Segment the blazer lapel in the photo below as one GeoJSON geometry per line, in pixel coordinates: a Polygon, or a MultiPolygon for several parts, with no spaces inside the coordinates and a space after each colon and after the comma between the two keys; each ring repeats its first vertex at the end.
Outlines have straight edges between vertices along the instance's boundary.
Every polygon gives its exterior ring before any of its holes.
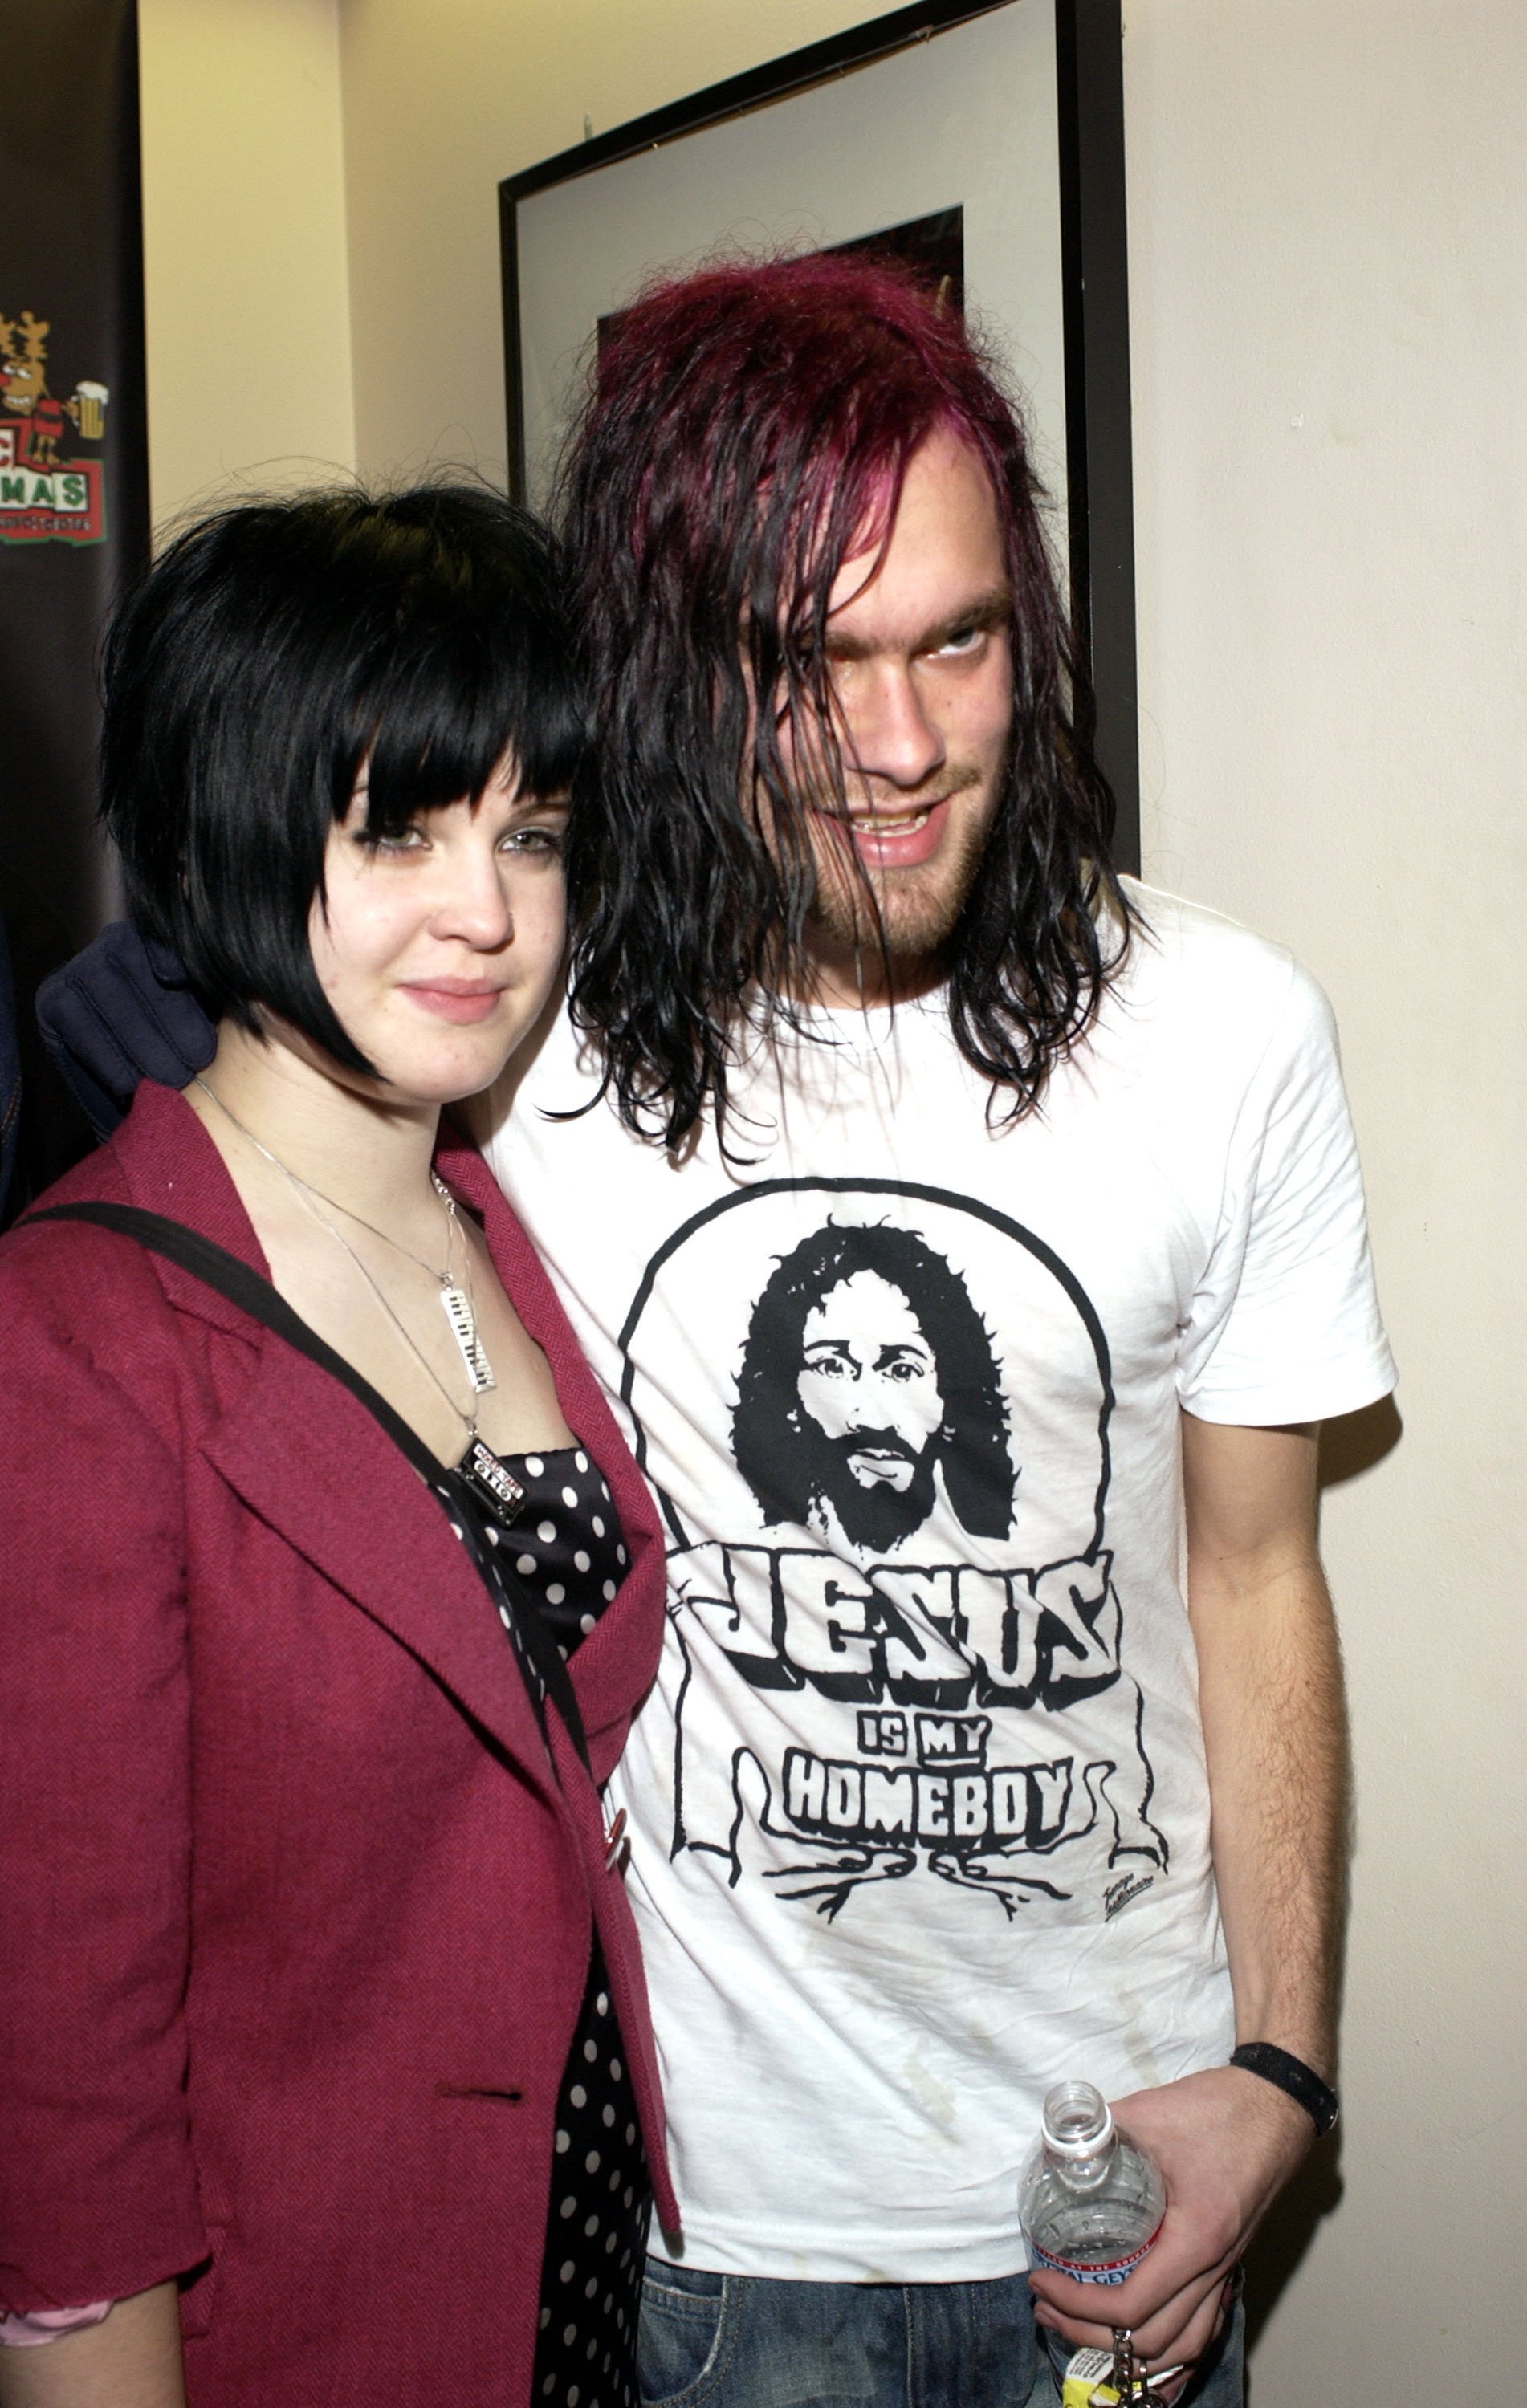
{"type": "MultiPolygon", "coordinates": [[[[566,1810],[525,1684],[477,1570],[444,1512],[366,1408],[340,1383],[188,1271],[154,1257],[155,1272],[177,1308],[256,1345],[259,1363],[238,1406],[203,1442],[203,1454],[247,1504],[338,1588],[410,1649],[559,1807],[566,1810]]],[[[199,1229],[268,1278],[268,1268],[238,1194],[212,1140],[182,1096],[145,1083],[127,1121],[94,1163],[114,1168],[107,1189],[123,1179],[131,1201],[199,1229]]],[[[650,1506],[532,1251],[479,1156],[457,1149],[445,1155],[448,1171],[488,1219],[500,1268],[530,1329],[545,1346],[572,1426],[599,1426],[599,1449],[639,1566],[656,1535],[650,1506]]],[[[643,1599],[654,1664],[661,1627],[660,1586],[643,1599]]]]}
{"type": "Polygon", "coordinates": [[[560,1803],[557,1783],[513,1653],[469,1555],[452,1528],[448,1513],[365,1407],[334,1379],[271,1333],[264,1333],[259,1369],[233,1412],[202,1442],[201,1453],[245,1503],[362,1611],[385,1627],[497,1742],[554,1803],[560,1803]]]}

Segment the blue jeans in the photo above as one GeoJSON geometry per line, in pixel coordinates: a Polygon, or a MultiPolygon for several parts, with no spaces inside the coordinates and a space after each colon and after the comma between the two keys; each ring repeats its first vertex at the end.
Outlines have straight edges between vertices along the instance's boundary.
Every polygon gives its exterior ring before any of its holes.
{"type": "MultiPolygon", "coordinates": [[[[1033,2318],[1026,2276],[964,2283],[901,2286],[798,2282],[719,2274],[649,2259],[642,2302],[639,2358],[641,2399],[647,2408],[1059,2408],[1059,2386],[1033,2318]]],[[[1238,2306],[1221,2345],[1183,2402],[1184,2408],[1242,2408],[1242,2315],[1238,2306]]]]}

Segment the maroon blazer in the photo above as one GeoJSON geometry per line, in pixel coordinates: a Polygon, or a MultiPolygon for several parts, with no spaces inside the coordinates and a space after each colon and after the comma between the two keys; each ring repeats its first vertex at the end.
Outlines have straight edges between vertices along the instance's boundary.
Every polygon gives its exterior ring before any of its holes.
{"type": "MultiPolygon", "coordinates": [[[[556,1726],[554,1768],[493,1604],[440,1507],[362,1404],[330,1376],[192,1276],[111,1231],[57,1223],[15,1229],[0,1246],[0,2304],[18,2312],[124,2295],[179,2275],[192,2408],[517,2408],[528,2400],[558,2090],[598,1925],[634,2077],[663,2222],[678,2222],[663,2156],[657,2074],[633,1925],[619,1874],[606,1869],[599,1798],[556,1726]]],[[[658,1659],[663,1558],[652,1504],[530,1246],[477,1154],[446,1148],[439,1167],[482,1218],[504,1287],[551,1362],[565,1418],[610,1481],[631,1555],[630,1574],[570,1666],[598,1776],[607,1775],[658,1659]]],[[[180,1096],[146,1085],[122,1130],[49,1197],[122,1200],[179,1218],[264,1272],[255,1235],[213,1144],[180,1096]]]]}

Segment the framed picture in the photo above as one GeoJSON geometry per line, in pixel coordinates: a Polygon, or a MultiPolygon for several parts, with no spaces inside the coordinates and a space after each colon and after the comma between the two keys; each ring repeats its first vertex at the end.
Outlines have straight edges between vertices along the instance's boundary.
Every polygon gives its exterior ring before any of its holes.
{"type": "Polygon", "coordinates": [[[521,499],[542,503],[601,328],[655,273],[682,272],[718,255],[838,249],[888,250],[915,262],[980,323],[1023,399],[1037,467],[1050,496],[1052,543],[1068,580],[1075,635],[1097,693],[1097,753],[1119,800],[1118,860],[1138,867],[1138,764],[1119,0],[922,0],[591,138],[504,181],[500,194],[511,478],[521,499]]]}

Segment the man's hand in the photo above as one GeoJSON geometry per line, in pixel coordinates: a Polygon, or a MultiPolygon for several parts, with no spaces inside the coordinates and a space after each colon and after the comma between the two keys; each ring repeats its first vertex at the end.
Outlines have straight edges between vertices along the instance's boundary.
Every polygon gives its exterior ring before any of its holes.
{"type": "Polygon", "coordinates": [[[1117,2288],[1083,2285],[1041,2268],[1030,2276],[1039,2319],[1072,2345],[1109,2348],[1116,2325],[1131,2330],[1136,2353],[1151,2368],[1194,2362],[1209,2348],[1223,2318],[1227,2283],[1268,2205],[1299,2163],[1313,2139],[1313,2125],[1305,2112],[1256,2074],[1227,2068],[1209,2071],[1112,2102],[1116,2123],[1154,2157],[1165,2180],[1168,2204],[1160,2235],[1145,2262],[1117,2288]]]}

